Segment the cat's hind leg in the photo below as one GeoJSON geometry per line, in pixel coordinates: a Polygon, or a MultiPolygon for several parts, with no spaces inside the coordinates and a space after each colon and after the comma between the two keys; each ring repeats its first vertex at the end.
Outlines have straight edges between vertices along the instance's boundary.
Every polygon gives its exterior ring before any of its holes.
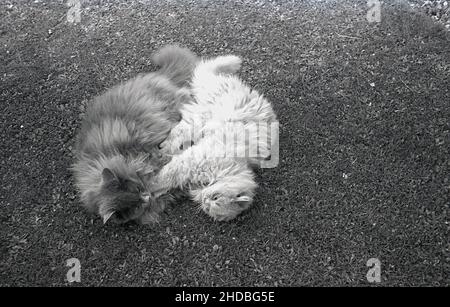
{"type": "Polygon", "coordinates": [[[210,77],[211,73],[216,74],[233,74],[237,73],[240,69],[242,61],[240,57],[233,55],[228,55],[224,56],[219,56],[215,58],[204,60],[198,65],[194,71],[193,82],[197,79],[202,79],[210,77]]]}
{"type": "Polygon", "coordinates": [[[212,66],[213,66],[216,73],[230,74],[234,74],[238,72],[240,69],[242,63],[242,59],[240,57],[233,55],[228,55],[224,56],[219,56],[210,61],[212,66]]]}

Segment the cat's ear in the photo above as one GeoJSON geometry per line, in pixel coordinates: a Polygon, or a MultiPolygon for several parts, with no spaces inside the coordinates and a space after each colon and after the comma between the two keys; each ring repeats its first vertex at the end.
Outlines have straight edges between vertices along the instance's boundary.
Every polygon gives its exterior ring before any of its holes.
{"type": "Polygon", "coordinates": [[[252,201],[252,198],[250,196],[244,195],[242,196],[238,196],[236,200],[236,202],[240,203],[241,204],[246,204],[252,201]]]}
{"type": "Polygon", "coordinates": [[[116,181],[117,179],[117,178],[113,172],[108,168],[104,168],[102,172],[102,178],[104,182],[109,182],[116,181]]]}
{"type": "Polygon", "coordinates": [[[115,211],[112,211],[108,213],[104,215],[103,215],[102,219],[103,217],[103,224],[106,224],[109,219],[114,215],[115,211]]]}

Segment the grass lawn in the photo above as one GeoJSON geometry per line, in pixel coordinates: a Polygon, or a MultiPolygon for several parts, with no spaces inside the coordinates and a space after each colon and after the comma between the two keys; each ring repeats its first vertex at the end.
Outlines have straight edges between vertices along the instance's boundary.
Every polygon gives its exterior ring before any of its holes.
{"type": "Polygon", "coordinates": [[[450,32],[431,18],[406,4],[383,4],[379,22],[368,23],[366,1],[83,1],[80,23],[68,23],[66,1],[8,1],[0,2],[0,146],[1,150],[0,285],[66,285],[66,260],[75,257],[81,261],[81,285],[247,286],[366,285],[367,260],[377,257],[381,262],[381,285],[423,285],[448,286],[450,282],[449,230],[450,32]],[[178,204],[169,210],[160,224],[154,227],[102,225],[101,221],[82,210],[68,168],[73,160],[72,147],[84,107],[89,99],[111,86],[140,72],[155,70],[148,56],[159,47],[175,41],[204,56],[234,53],[243,57],[242,78],[266,95],[273,104],[280,121],[280,162],[279,167],[258,171],[259,188],[254,208],[230,223],[215,223],[188,202],[178,204]]]}

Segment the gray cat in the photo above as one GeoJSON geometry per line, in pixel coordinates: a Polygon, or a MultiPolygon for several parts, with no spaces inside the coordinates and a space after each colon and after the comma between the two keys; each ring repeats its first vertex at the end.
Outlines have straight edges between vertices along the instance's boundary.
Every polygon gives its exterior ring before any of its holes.
{"type": "Polygon", "coordinates": [[[152,56],[152,60],[161,67],[159,71],[140,75],[107,91],[94,99],[87,109],[76,141],[76,161],[72,167],[76,184],[81,196],[82,203],[89,211],[99,214],[105,223],[109,220],[122,223],[132,220],[145,224],[156,221],[159,214],[173,198],[170,194],[154,199],[147,183],[167,161],[158,151],[158,145],[164,141],[173,126],[180,121],[179,106],[191,98],[189,92],[185,87],[198,60],[194,54],[186,49],[167,45],[152,56]]]}

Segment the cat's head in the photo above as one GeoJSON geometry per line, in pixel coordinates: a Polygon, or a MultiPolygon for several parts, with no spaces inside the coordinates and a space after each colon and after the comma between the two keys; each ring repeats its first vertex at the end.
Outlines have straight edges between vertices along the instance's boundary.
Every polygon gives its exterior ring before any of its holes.
{"type": "Polygon", "coordinates": [[[102,180],[99,192],[96,196],[96,201],[98,205],[98,213],[102,218],[104,223],[109,222],[124,223],[138,218],[144,213],[145,209],[150,206],[151,196],[147,189],[145,184],[139,173],[133,174],[128,173],[124,174],[109,168],[104,168],[102,172],[102,180]]]}
{"type": "Polygon", "coordinates": [[[204,188],[191,191],[191,193],[193,200],[200,204],[202,210],[216,220],[221,221],[228,221],[233,219],[239,215],[240,213],[249,208],[253,201],[253,199],[257,185],[251,171],[246,170],[239,173],[222,177],[217,179],[204,188]]]}

